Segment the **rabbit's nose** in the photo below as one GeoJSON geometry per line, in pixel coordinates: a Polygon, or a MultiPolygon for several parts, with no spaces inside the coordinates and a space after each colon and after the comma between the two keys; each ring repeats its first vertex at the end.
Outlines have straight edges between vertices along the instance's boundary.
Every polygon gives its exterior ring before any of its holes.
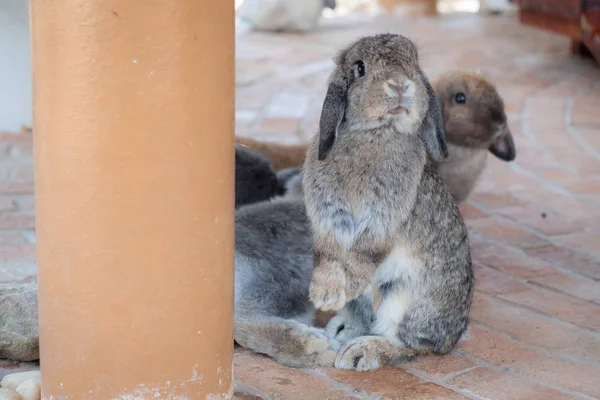
{"type": "Polygon", "coordinates": [[[389,89],[391,89],[392,92],[397,95],[402,95],[404,91],[404,89],[403,85],[400,84],[395,81],[391,80],[388,80],[386,83],[389,89]]]}

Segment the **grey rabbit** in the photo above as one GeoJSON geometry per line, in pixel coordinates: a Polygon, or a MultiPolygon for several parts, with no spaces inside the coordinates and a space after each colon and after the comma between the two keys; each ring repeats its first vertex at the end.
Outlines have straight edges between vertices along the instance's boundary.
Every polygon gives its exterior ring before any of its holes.
{"type": "Polygon", "coordinates": [[[250,204],[280,196],[285,193],[285,188],[281,183],[268,158],[260,153],[249,150],[241,146],[235,146],[235,207],[237,208],[243,205],[250,204]]]}
{"type": "Polygon", "coordinates": [[[434,88],[440,99],[444,120],[444,129],[448,144],[448,158],[438,163],[438,170],[456,201],[460,203],[466,200],[486,166],[489,153],[504,161],[510,162],[516,158],[516,147],[506,117],[503,100],[493,84],[477,73],[462,71],[452,71],[444,74],[435,81],[434,88]]]}
{"type": "Polygon", "coordinates": [[[256,352],[270,356],[284,365],[297,367],[332,366],[339,346],[337,341],[329,339],[324,329],[311,326],[315,311],[308,298],[308,290],[313,268],[312,239],[302,198],[293,194],[299,191],[293,190],[284,197],[244,206],[235,211],[235,284],[234,339],[240,345],[256,352]]]}
{"type": "MultiPolygon", "coordinates": [[[[308,300],[308,290],[313,268],[312,241],[302,199],[293,195],[296,189],[286,196],[243,206],[236,210],[235,220],[234,341],[255,352],[271,356],[286,366],[299,367],[332,366],[339,346],[336,340],[330,340],[324,329],[310,326],[313,322],[315,310],[308,300]]],[[[17,297],[9,296],[8,311],[3,314],[9,327],[12,322],[13,332],[29,332],[29,335],[10,335],[10,330],[5,333],[0,332],[0,342],[4,341],[11,348],[0,346],[0,354],[22,360],[30,360],[39,358],[37,300],[37,283],[20,283],[0,285],[0,292],[11,294],[20,291],[17,297]]]]}
{"type": "Polygon", "coordinates": [[[335,358],[337,341],[329,340],[324,330],[311,326],[315,311],[308,299],[308,289],[313,267],[312,242],[301,193],[298,189],[300,168],[289,168],[275,173],[268,159],[260,153],[236,146],[236,201],[235,228],[235,283],[234,338],[237,343],[255,352],[268,355],[285,365],[294,367],[331,366],[335,358]],[[287,193],[288,185],[292,191],[284,197],[280,197],[287,193]]]}
{"type": "Polygon", "coordinates": [[[409,39],[400,35],[384,34],[360,39],[338,53],[322,109],[319,134],[314,137],[307,152],[302,181],[307,214],[314,240],[314,269],[308,297],[322,311],[344,309],[328,324],[327,331],[344,344],[337,354],[334,366],[345,369],[368,370],[379,368],[384,363],[430,353],[444,354],[451,351],[467,327],[473,288],[473,276],[467,231],[456,203],[433,164],[447,156],[440,105],[431,85],[419,65],[417,49],[409,39]]]}
{"type": "MultiPolygon", "coordinates": [[[[298,185],[299,167],[280,171],[277,175],[270,173],[268,159],[256,153],[236,147],[236,202],[235,227],[235,281],[234,338],[237,343],[251,350],[271,356],[285,365],[295,367],[332,366],[339,346],[335,340],[330,340],[323,329],[310,326],[314,318],[314,308],[308,300],[308,289],[313,268],[312,241],[301,196],[293,195],[301,192],[291,186],[290,194],[280,198],[277,193],[286,191],[286,185],[298,185]],[[246,188],[255,184],[257,180],[267,182],[266,188],[247,191],[240,196],[239,187],[246,188]]],[[[31,332],[31,335],[0,336],[0,342],[4,341],[12,347],[4,349],[0,345],[0,354],[5,349],[6,356],[22,360],[38,359],[39,355],[38,338],[37,287],[35,283],[17,283],[16,288],[26,294],[16,298],[8,307],[9,311],[16,309],[24,312],[4,313],[9,324],[13,323],[14,332],[31,332]]],[[[17,291],[10,285],[0,286],[0,290],[9,293],[17,291]]]]}

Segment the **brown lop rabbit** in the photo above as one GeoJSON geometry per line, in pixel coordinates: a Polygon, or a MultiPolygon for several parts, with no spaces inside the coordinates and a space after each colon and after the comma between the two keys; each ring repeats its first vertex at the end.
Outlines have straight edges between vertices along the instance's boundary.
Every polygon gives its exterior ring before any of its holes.
{"type": "Polygon", "coordinates": [[[447,156],[439,102],[419,64],[417,49],[409,39],[400,35],[384,34],[360,39],[343,50],[336,57],[320,120],[320,133],[314,137],[307,153],[302,180],[307,215],[314,238],[314,269],[309,291],[310,300],[322,311],[343,309],[330,323],[327,330],[345,343],[338,353],[334,365],[339,368],[362,370],[376,369],[385,363],[426,353],[446,354],[454,347],[467,326],[473,287],[473,276],[467,231],[456,204],[433,164],[447,156]]]}
{"type": "Polygon", "coordinates": [[[438,164],[438,171],[449,187],[452,195],[459,203],[466,200],[486,166],[488,151],[503,161],[513,161],[516,156],[516,148],[507,122],[503,100],[493,84],[477,73],[458,71],[452,71],[441,76],[434,84],[434,88],[441,101],[445,133],[448,144],[448,157],[438,164]]]}

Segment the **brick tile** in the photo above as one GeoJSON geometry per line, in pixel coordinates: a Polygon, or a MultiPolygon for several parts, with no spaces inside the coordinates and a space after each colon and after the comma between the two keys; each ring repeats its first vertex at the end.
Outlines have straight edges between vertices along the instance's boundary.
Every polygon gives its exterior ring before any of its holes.
{"type": "MultiPolygon", "coordinates": [[[[593,205],[588,204],[573,197],[569,197],[556,195],[550,195],[543,199],[544,206],[549,210],[561,215],[572,218],[583,218],[592,216],[596,216],[600,214],[600,209],[599,209],[593,205]]],[[[600,162],[596,164],[600,167],[600,162]]]]}
{"type": "Polygon", "coordinates": [[[33,212],[35,208],[35,199],[33,195],[21,195],[14,198],[18,210],[24,212],[33,212]]]}
{"type": "MultiPolygon", "coordinates": [[[[514,278],[523,279],[540,286],[550,288],[588,301],[599,301],[600,295],[598,288],[598,283],[593,280],[577,274],[562,271],[547,262],[519,252],[508,250],[492,244],[474,241],[472,254],[476,269],[479,262],[493,267],[514,278]]],[[[481,287],[480,291],[484,293],[493,294],[497,292],[493,282],[483,281],[479,278],[476,282],[476,288],[481,287]]]]}
{"type": "Polygon", "coordinates": [[[596,398],[600,398],[600,368],[573,362],[564,359],[542,356],[535,359],[527,360],[512,366],[510,368],[525,377],[531,378],[549,385],[557,386],[571,390],[575,392],[596,398]]]}
{"type": "Polygon", "coordinates": [[[0,231],[0,245],[20,245],[28,243],[21,233],[17,232],[6,232],[0,231]]]}
{"type": "Polygon", "coordinates": [[[520,361],[533,359],[539,356],[538,352],[521,344],[505,338],[476,323],[470,323],[467,337],[459,342],[458,348],[471,356],[497,366],[505,366],[513,364],[520,361]]]}
{"type": "Polygon", "coordinates": [[[534,399],[555,400],[565,400],[573,398],[560,392],[537,385],[525,379],[483,368],[479,368],[453,379],[449,384],[477,396],[488,399],[501,400],[530,400],[534,399]]]}
{"type": "Polygon", "coordinates": [[[16,134],[12,133],[0,132],[0,142],[10,144],[28,143],[32,143],[33,139],[33,136],[31,132],[16,134]]]}
{"type": "Polygon", "coordinates": [[[414,371],[425,376],[433,380],[445,380],[450,377],[460,374],[477,367],[475,363],[457,354],[452,353],[441,357],[424,357],[406,364],[402,366],[410,371],[414,371]]]}
{"type": "Polygon", "coordinates": [[[529,290],[527,286],[505,275],[490,268],[481,266],[477,264],[473,264],[475,279],[475,291],[483,293],[493,295],[512,293],[529,290]]]}
{"type": "Polygon", "coordinates": [[[571,96],[575,95],[577,91],[584,87],[589,87],[595,80],[595,76],[588,76],[585,74],[580,74],[582,75],[571,76],[563,80],[556,83],[542,92],[546,96],[556,96],[564,98],[566,96],[571,96]]]}
{"type": "Polygon", "coordinates": [[[251,386],[258,387],[262,391],[281,399],[292,400],[303,398],[322,399],[349,399],[353,398],[343,391],[335,389],[325,380],[298,369],[289,368],[285,367],[270,359],[257,355],[247,354],[249,355],[241,355],[234,358],[234,376],[240,381],[251,386]]]}
{"type": "Polygon", "coordinates": [[[14,168],[11,174],[11,179],[12,179],[16,181],[29,181],[33,182],[34,178],[34,174],[33,167],[32,165],[23,165],[25,166],[21,166],[14,168]]]}
{"type": "Polygon", "coordinates": [[[531,130],[539,134],[547,132],[557,128],[563,131],[565,122],[563,116],[566,104],[564,98],[555,98],[544,96],[536,97],[531,98],[529,111],[531,116],[530,121],[531,130]]]}
{"type": "Polygon", "coordinates": [[[511,165],[494,157],[489,159],[488,166],[490,169],[488,171],[495,188],[501,188],[508,193],[517,193],[524,191],[529,191],[539,186],[539,184],[535,179],[516,173],[510,169],[511,165]]]}
{"type": "Polygon", "coordinates": [[[600,116],[598,112],[600,108],[600,90],[597,89],[589,91],[576,99],[573,106],[572,120],[574,125],[591,125],[600,126],[600,116]]]}
{"type": "Polygon", "coordinates": [[[454,399],[465,399],[465,397],[459,394],[432,383],[425,382],[399,368],[387,366],[378,370],[367,372],[361,372],[332,369],[326,369],[327,374],[332,378],[338,381],[361,391],[369,393],[382,393],[381,399],[395,399],[404,398],[413,400],[454,399]]]}
{"type": "Polygon", "coordinates": [[[34,185],[33,181],[7,181],[5,182],[0,182],[0,194],[33,194],[34,190],[34,185]]]}
{"type": "Polygon", "coordinates": [[[561,294],[545,291],[528,289],[523,291],[510,293],[501,293],[498,297],[526,306],[543,313],[560,319],[591,330],[600,330],[600,306],[584,301],[571,298],[561,294]]]}
{"type": "MultiPolygon", "coordinates": [[[[557,184],[570,184],[578,179],[578,175],[573,172],[569,172],[561,169],[555,168],[545,168],[543,172],[539,175],[544,179],[557,184]]],[[[535,163],[535,160],[532,160],[532,163],[535,163]]]]}
{"type": "Polygon", "coordinates": [[[574,128],[575,130],[582,138],[586,143],[596,149],[600,149],[600,138],[598,134],[598,127],[583,127],[579,126],[574,128]]]}
{"type": "Polygon", "coordinates": [[[470,200],[474,203],[482,206],[489,209],[504,208],[512,206],[522,206],[525,204],[520,200],[511,194],[506,192],[502,193],[481,193],[477,191],[470,196],[470,200]]]}
{"type": "Polygon", "coordinates": [[[472,241],[472,255],[474,262],[481,263],[497,269],[510,276],[522,279],[534,279],[541,276],[555,272],[556,268],[547,262],[518,251],[504,248],[494,244],[478,241],[472,241]]]}
{"type": "Polygon", "coordinates": [[[580,231],[584,228],[579,224],[572,222],[567,218],[561,215],[545,210],[542,206],[536,205],[537,206],[519,207],[511,207],[498,210],[498,212],[514,221],[533,229],[546,235],[561,235],[580,231]]]}
{"type": "Polygon", "coordinates": [[[10,198],[6,197],[0,197],[0,212],[12,211],[15,209],[15,205],[14,201],[10,198]]]}
{"type": "Polygon", "coordinates": [[[541,248],[536,248],[528,249],[526,253],[539,257],[544,260],[554,263],[572,271],[597,280],[600,280],[600,261],[596,258],[592,256],[566,247],[553,245],[541,248]]]}
{"type": "Polygon", "coordinates": [[[12,230],[27,229],[31,229],[35,228],[35,216],[27,214],[8,213],[4,213],[0,215],[0,230],[12,230]]]}
{"type": "MultiPolygon", "coordinates": [[[[564,235],[558,236],[554,238],[556,241],[592,254],[600,255],[600,234],[592,232],[579,232],[574,234],[564,235]]],[[[600,257],[597,257],[598,261],[598,265],[600,266],[600,257]]]]}
{"type": "Polygon", "coordinates": [[[596,180],[585,180],[569,185],[568,189],[576,193],[583,194],[596,194],[600,193],[600,181],[596,180]]]}
{"type": "Polygon", "coordinates": [[[575,220],[576,222],[589,227],[593,228],[597,231],[600,230],[600,216],[589,216],[585,218],[580,218],[575,220]]]}
{"type": "Polygon", "coordinates": [[[596,335],[581,329],[563,324],[558,321],[542,316],[535,312],[516,306],[488,299],[475,294],[470,316],[471,319],[491,328],[496,331],[506,333],[513,339],[558,353],[562,353],[585,360],[600,362],[600,349],[596,335]]]}
{"type": "Polygon", "coordinates": [[[286,91],[277,93],[272,99],[271,102],[267,108],[265,115],[269,118],[277,118],[286,119],[284,118],[298,119],[302,118],[306,113],[308,111],[312,96],[306,94],[300,95],[296,92],[291,93],[286,91]]]}
{"type": "Polygon", "coordinates": [[[570,295],[576,297],[586,300],[600,303],[600,291],[598,288],[599,283],[591,279],[575,274],[568,274],[561,271],[557,271],[536,278],[534,282],[539,285],[544,287],[551,288],[570,295]]]}
{"type": "Polygon", "coordinates": [[[33,142],[23,142],[21,143],[15,143],[9,147],[8,151],[11,157],[23,159],[23,158],[27,159],[31,159],[33,151],[33,142]]]}
{"type": "Polygon", "coordinates": [[[467,226],[479,234],[491,239],[498,240],[517,247],[524,248],[542,247],[551,244],[546,239],[533,233],[518,227],[514,224],[495,218],[483,218],[485,219],[467,220],[467,226]]]}
{"type": "Polygon", "coordinates": [[[294,118],[264,118],[257,128],[258,131],[268,133],[276,133],[279,135],[288,134],[297,132],[299,125],[299,120],[294,118]]]}
{"type": "Polygon", "coordinates": [[[35,260],[36,255],[35,250],[36,250],[35,245],[28,244],[16,245],[8,245],[0,245],[0,264],[4,263],[17,262],[27,261],[31,260],[35,260]]]}

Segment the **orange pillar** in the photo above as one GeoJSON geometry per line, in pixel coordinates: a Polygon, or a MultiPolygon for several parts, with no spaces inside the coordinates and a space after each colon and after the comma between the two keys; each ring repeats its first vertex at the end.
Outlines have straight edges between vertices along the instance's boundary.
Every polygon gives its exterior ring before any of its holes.
{"type": "Polygon", "coordinates": [[[186,0],[31,0],[37,231],[38,238],[41,360],[43,399],[216,399],[232,396],[232,347],[234,210],[234,1],[186,0]]]}

